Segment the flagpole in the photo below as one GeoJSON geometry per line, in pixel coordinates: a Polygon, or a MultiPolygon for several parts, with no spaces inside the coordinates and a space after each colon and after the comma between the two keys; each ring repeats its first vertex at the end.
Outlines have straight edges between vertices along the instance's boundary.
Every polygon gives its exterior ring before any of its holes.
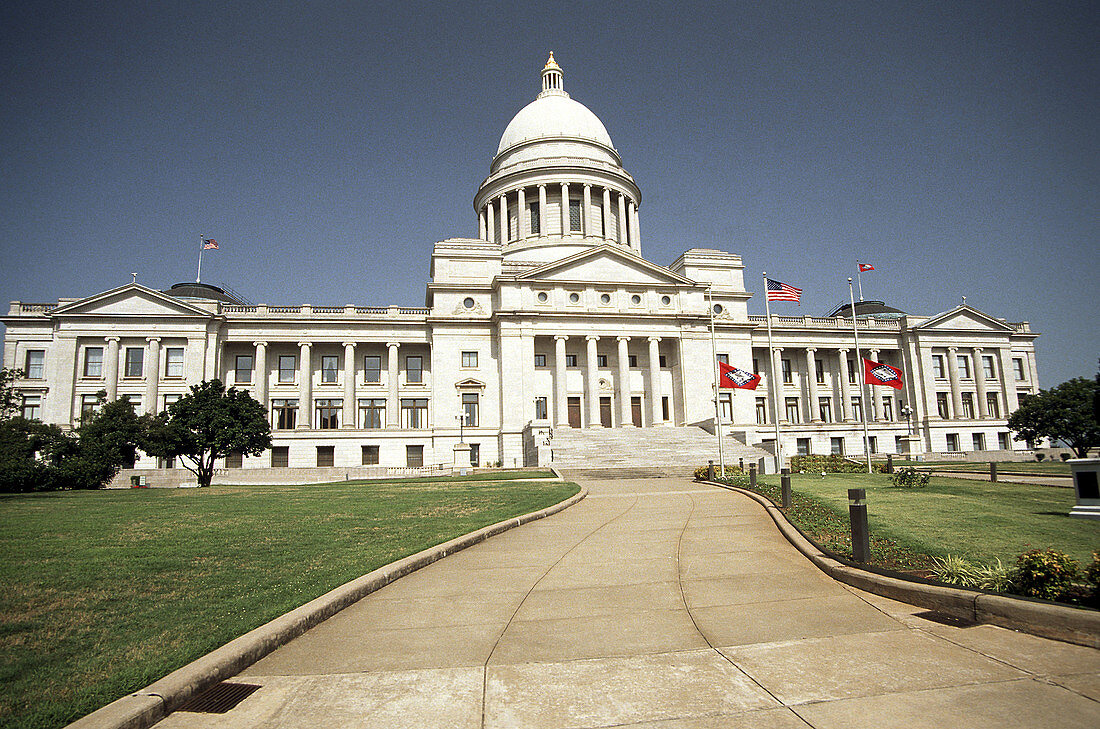
{"type": "Polygon", "coordinates": [[[200,234],[200,241],[197,272],[196,279],[196,283],[201,283],[201,268],[202,256],[204,244],[204,234],[200,234]]]}
{"type": "Polygon", "coordinates": [[[774,350],[772,343],[772,330],[770,310],[770,301],[768,297],[767,276],[763,271],[768,339],[769,359],[769,385],[773,395],[773,417],[775,425],[776,443],[776,473],[781,472],[783,463],[779,411],[780,383],[776,376],[774,350]]]}
{"type": "Polygon", "coordinates": [[[859,291],[859,300],[860,302],[864,301],[864,297],[862,291],[861,278],[862,268],[859,259],[856,259],[857,267],[857,280],[859,291]]]}
{"type": "Polygon", "coordinates": [[[869,437],[867,419],[869,405],[867,393],[866,368],[860,350],[858,336],[858,330],[852,281],[851,277],[848,277],[849,290],[856,352],[856,365],[860,373],[860,380],[861,418],[863,422],[865,456],[867,460],[867,470],[868,474],[872,473],[871,458],[869,446],[869,437]]]}
{"type": "Polygon", "coordinates": [[[707,287],[707,297],[710,316],[710,335],[712,347],[712,355],[714,374],[715,431],[718,443],[718,450],[721,473],[720,478],[724,478],[724,453],[721,430],[720,397],[718,366],[716,347],[714,313],[711,287],[707,287]]]}

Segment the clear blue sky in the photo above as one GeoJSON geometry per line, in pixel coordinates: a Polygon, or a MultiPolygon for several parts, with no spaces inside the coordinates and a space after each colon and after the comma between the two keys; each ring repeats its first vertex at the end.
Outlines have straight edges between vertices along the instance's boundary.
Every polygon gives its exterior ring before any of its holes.
{"type": "Polygon", "coordinates": [[[204,257],[204,281],[231,286],[253,302],[422,305],[431,247],[439,239],[478,233],[471,202],[508,120],[539,91],[539,72],[550,49],[564,68],[566,90],[600,116],[642,192],[643,255],[665,266],[689,247],[713,247],[743,255],[749,289],[759,290],[760,271],[806,289],[799,312],[819,315],[845,299],[857,256],[877,266],[864,280],[865,295],[915,313],[936,313],[966,302],[995,316],[1033,322],[1043,384],[1095,373],[1100,352],[1098,155],[1100,6],[1096,2],[884,3],[544,3],[532,10],[527,3],[15,2],[0,7],[0,300],[47,301],[91,294],[131,280],[159,288],[194,278],[198,233],[218,239],[222,249],[204,257]]]}

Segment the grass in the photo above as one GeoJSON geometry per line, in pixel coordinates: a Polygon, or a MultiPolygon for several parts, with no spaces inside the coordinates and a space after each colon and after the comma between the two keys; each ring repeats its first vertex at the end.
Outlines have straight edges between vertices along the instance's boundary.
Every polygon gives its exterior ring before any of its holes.
{"type": "Polygon", "coordinates": [[[574,483],[482,480],[470,484],[437,478],[431,481],[376,482],[297,486],[216,486],[206,489],[70,492],[0,497],[0,674],[0,725],[20,729],[59,727],[162,676],[238,636],[368,571],[471,530],[562,501],[579,490],[574,483]]]}
{"type": "MultiPolygon", "coordinates": [[[[998,474],[1041,475],[1064,475],[1068,477],[1071,473],[1070,464],[1059,461],[1025,461],[1021,462],[998,462],[998,474]]],[[[906,466],[910,465],[919,469],[927,469],[935,471],[948,471],[989,473],[989,462],[924,462],[894,461],[895,467],[906,466]]]]}
{"type": "MultiPolygon", "coordinates": [[[[1100,526],[1094,521],[1071,518],[1067,515],[1075,502],[1073,490],[1025,484],[998,483],[934,476],[927,487],[908,489],[893,487],[885,475],[831,474],[824,479],[808,475],[792,475],[792,494],[816,504],[816,509],[840,519],[842,532],[849,530],[847,488],[866,488],[871,536],[893,543],[902,554],[944,556],[951,554],[988,565],[999,558],[1006,564],[1014,564],[1017,555],[1031,548],[1054,548],[1069,554],[1084,564],[1090,563],[1092,550],[1100,549],[1100,526]]],[[[815,527],[815,519],[795,514],[791,516],[801,528],[806,520],[809,534],[815,527]]],[[[823,516],[816,521],[837,526],[823,516]]],[[[848,537],[838,541],[842,548],[848,537]]]]}

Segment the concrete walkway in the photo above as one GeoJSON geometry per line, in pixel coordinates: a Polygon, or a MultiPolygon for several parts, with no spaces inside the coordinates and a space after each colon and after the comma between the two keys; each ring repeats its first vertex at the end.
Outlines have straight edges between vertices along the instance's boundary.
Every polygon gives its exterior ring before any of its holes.
{"type": "Polygon", "coordinates": [[[587,483],[592,495],[569,510],[503,534],[416,572],[371,595],[258,662],[234,680],[263,687],[226,714],[173,713],[158,728],[361,727],[365,728],[636,727],[671,729],[835,727],[1100,727],[1100,651],[1051,641],[990,626],[952,627],[917,616],[922,610],[845,587],[824,576],[787,543],[758,504],[740,495],[677,478],[587,483]]]}

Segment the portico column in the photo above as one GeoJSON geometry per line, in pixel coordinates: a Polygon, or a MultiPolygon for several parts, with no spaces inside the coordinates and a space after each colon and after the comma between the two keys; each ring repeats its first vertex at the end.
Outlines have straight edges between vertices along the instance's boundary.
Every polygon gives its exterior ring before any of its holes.
{"type": "Polygon", "coordinates": [[[816,375],[815,354],[818,349],[811,347],[806,349],[806,362],[808,382],[808,395],[809,401],[807,409],[808,422],[821,422],[820,414],[818,385],[816,375]]]}
{"type": "Polygon", "coordinates": [[[586,384],[588,403],[588,427],[595,427],[601,424],[599,410],[599,398],[597,372],[597,344],[599,340],[598,335],[586,335],[586,384]]]}
{"type": "Polygon", "coordinates": [[[629,246],[628,237],[628,223],[626,217],[626,205],[625,196],[619,192],[618,199],[619,225],[618,236],[619,243],[625,246],[629,246]]]}
{"type": "Polygon", "coordinates": [[[525,196],[525,192],[524,188],[520,188],[517,193],[518,200],[517,203],[517,239],[524,240],[528,237],[528,226],[526,225],[527,215],[525,196]]]}
{"type": "Polygon", "coordinates": [[[484,207],[479,213],[479,238],[486,241],[486,215],[484,207]]]}
{"type": "Polygon", "coordinates": [[[499,221],[500,237],[499,241],[502,245],[508,242],[509,238],[507,208],[507,198],[506,194],[502,194],[499,199],[500,210],[499,213],[499,221]]]}
{"type": "Polygon", "coordinates": [[[487,228],[486,226],[487,233],[485,239],[492,242],[495,231],[495,218],[494,207],[491,201],[486,204],[485,210],[487,215],[487,228]]]}
{"type": "Polygon", "coordinates": [[[840,368],[840,377],[841,409],[843,420],[849,422],[853,420],[853,416],[850,386],[850,374],[848,364],[847,355],[850,350],[846,349],[839,349],[838,353],[840,368]]]}
{"type": "Polygon", "coordinates": [[[611,240],[610,230],[611,226],[611,197],[610,190],[606,186],[603,190],[603,224],[602,237],[606,240],[611,240]]]}
{"type": "Polygon", "coordinates": [[[158,412],[156,405],[158,393],[160,370],[160,337],[155,337],[147,337],[146,367],[145,372],[146,384],[144,396],[144,413],[154,414],[158,412]]]}
{"type": "Polygon", "coordinates": [[[986,402],[987,396],[987,391],[983,358],[983,348],[977,347],[973,349],[973,362],[977,401],[976,408],[976,416],[983,419],[989,416],[988,410],[986,402]]]}
{"type": "Polygon", "coordinates": [[[582,234],[586,236],[590,236],[591,195],[591,184],[583,184],[583,210],[581,218],[582,230],[582,234]]]}
{"type": "Polygon", "coordinates": [[[106,337],[107,344],[106,383],[105,381],[108,402],[117,399],[119,360],[119,337],[106,337]]]}
{"type": "MultiPolygon", "coordinates": [[[[874,421],[880,421],[885,420],[884,413],[882,388],[876,385],[872,382],[868,382],[869,386],[872,392],[874,408],[874,421]]],[[[869,351],[871,361],[879,362],[880,350],[873,349],[869,351]]]]}
{"type": "Polygon", "coordinates": [[[631,404],[631,393],[628,347],[630,337],[620,336],[617,339],[618,349],[617,353],[618,367],[618,378],[617,389],[619,393],[620,405],[620,427],[626,427],[632,425],[631,404]]]}
{"type": "Polygon", "coordinates": [[[555,396],[555,426],[562,427],[568,425],[568,418],[566,378],[566,343],[567,337],[563,335],[555,335],[555,344],[554,384],[555,396]]]}
{"type": "Polygon", "coordinates": [[[355,358],[356,342],[344,342],[344,396],[342,418],[342,428],[356,428],[355,418],[357,409],[356,405],[355,358]]]}
{"type": "Polygon", "coordinates": [[[399,343],[391,342],[386,345],[388,349],[387,362],[387,381],[386,428],[398,428],[400,424],[400,419],[398,395],[399,387],[399,343]]]}
{"type": "Polygon", "coordinates": [[[300,351],[299,372],[299,412],[298,429],[311,429],[313,421],[312,398],[311,342],[299,342],[300,351]]]}
{"type": "Polygon", "coordinates": [[[569,188],[568,183],[561,183],[561,221],[562,237],[566,236],[570,234],[569,215],[569,188]]]}
{"type": "Polygon", "coordinates": [[[547,206],[547,193],[545,184],[538,185],[539,197],[539,226],[540,224],[539,236],[542,237],[548,235],[548,223],[546,214],[547,206]]]}
{"type": "Polygon", "coordinates": [[[255,375],[255,398],[264,408],[266,412],[268,409],[267,395],[268,381],[268,374],[266,357],[267,341],[257,341],[253,343],[255,348],[255,375]]]}
{"type": "Polygon", "coordinates": [[[655,425],[663,422],[661,407],[660,374],[659,343],[662,338],[650,336],[648,340],[649,350],[649,384],[650,424],[655,425]]]}
{"type": "Polygon", "coordinates": [[[636,204],[632,199],[628,203],[628,216],[630,224],[630,247],[640,254],[640,241],[638,233],[638,220],[636,204]]]}
{"type": "Polygon", "coordinates": [[[1003,416],[1006,418],[1014,412],[1019,406],[1017,393],[1011,359],[1011,350],[1008,348],[999,348],[998,351],[1001,380],[1003,391],[1004,402],[1006,410],[1003,416]]]}
{"type": "Polygon", "coordinates": [[[962,404],[957,354],[957,347],[948,347],[948,358],[950,386],[952,401],[953,411],[951,415],[955,419],[962,418],[962,404]]]}

